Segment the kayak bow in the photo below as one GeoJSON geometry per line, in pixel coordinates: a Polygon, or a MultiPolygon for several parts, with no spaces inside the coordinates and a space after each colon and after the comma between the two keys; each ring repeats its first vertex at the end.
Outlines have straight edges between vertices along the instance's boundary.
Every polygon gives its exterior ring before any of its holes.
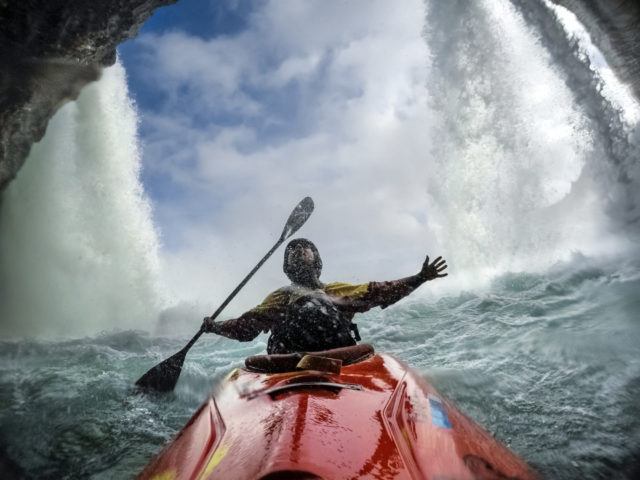
{"type": "Polygon", "coordinates": [[[232,371],[172,442],[145,469],[138,478],[159,480],[180,479],[349,479],[353,478],[390,479],[533,479],[539,477],[523,461],[457,409],[420,376],[392,356],[374,354],[370,346],[358,345],[359,357],[351,361],[343,356],[333,361],[325,355],[318,362],[311,361],[316,354],[304,356],[306,369],[277,373],[260,373],[260,369],[281,370],[286,362],[264,363],[271,355],[246,360],[249,368],[232,371]],[[364,347],[370,348],[369,355],[361,355],[364,347]]]}

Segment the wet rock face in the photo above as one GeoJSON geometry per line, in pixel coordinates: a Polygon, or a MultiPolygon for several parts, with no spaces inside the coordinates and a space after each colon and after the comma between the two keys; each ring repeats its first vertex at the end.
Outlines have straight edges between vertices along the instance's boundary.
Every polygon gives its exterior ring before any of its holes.
{"type": "Polygon", "coordinates": [[[158,7],[173,3],[177,0],[0,0],[0,108],[0,191],[4,188],[15,175],[24,162],[32,144],[43,137],[49,119],[65,102],[76,98],[84,85],[99,78],[102,67],[113,64],[116,57],[116,45],[135,35],[142,24],[158,7]]]}
{"type": "Polygon", "coordinates": [[[636,97],[640,100],[640,2],[636,0],[552,0],[553,2],[566,8],[573,12],[587,29],[596,45],[601,51],[621,81],[631,86],[636,97]]]}

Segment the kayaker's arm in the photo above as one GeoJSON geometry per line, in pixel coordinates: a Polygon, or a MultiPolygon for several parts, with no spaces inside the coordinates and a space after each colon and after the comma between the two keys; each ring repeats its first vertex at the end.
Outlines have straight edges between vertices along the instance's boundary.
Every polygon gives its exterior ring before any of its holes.
{"type": "Polygon", "coordinates": [[[270,330],[273,320],[279,318],[288,301],[287,289],[280,289],[269,294],[261,304],[237,318],[219,322],[215,322],[208,317],[204,319],[205,332],[213,333],[243,342],[247,342],[253,340],[262,332],[266,333],[270,330]]]}
{"type": "Polygon", "coordinates": [[[397,280],[384,282],[370,282],[369,287],[370,302],[377,306],[381,306],[383,309],[405,297],[411,293],[423,284],[428,281],[447,276],[447,273],[442,273],[447,267],[446,262],[440,255],[430,264],[428,255],[420,271],[418,274],[397,280]]]}
{"type": "Polygon", "coordinates": [[[440,273],[447,268],[446,262],[440,256],[430,264],[428,255],[419,274],[392,281],[374,282],[369,283],[366,293],[355,297],[347,297],[336,300],[336,303],[346,310],[354,312],[364,312],[378,306],[385,308],[410,294],[420,286],[427,281],[447,276],[447,273],[440,273]]]}
{"type": "Polygon", "coordinates": [[[270,323],[264,314],[262,315],[253,311],[249,311],[237,318],[224,321],[216,322],[207,317],[203,321],[206,333],[214,333],[225,337],[243,342],[247,342],[253,340],[262,332],[267,332],[270,327],[270,323]]]}
{"type": "Polygon", "coordinates": [[[423,284],[426,281],[418,275],[408,277],[392,281],[374,282],[369,282],[369,293],[366,299],[369,304],[369,308],[373,308],[379,306],[383,309],[407,296],[423,284]]]}

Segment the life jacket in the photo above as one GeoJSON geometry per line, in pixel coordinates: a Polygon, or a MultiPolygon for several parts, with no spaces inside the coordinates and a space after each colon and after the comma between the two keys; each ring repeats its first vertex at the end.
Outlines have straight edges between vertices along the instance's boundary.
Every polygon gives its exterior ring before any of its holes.
{"type": "Polygon", "coordinates": [[[271,335],[268,341],[267,350],[268,354],[317,351],[355,345],[356,342],[352,333],[354,326],[349,318],[343,315],[327,295],[322,292],[313,291],[314,293],[293,296],[283,316],[271,328],[271,335]]]}

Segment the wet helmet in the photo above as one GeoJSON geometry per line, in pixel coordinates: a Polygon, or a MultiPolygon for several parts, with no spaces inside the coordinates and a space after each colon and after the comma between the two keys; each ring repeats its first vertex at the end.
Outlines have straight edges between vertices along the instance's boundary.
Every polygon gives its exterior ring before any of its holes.
{"type": "Polygon", "coordinates": [[[314,255],[314,260],[311,267],[315,270],[316,277],[319,278],[322,270],[322,261],[316,246],[309,240],[302,238],[298,238],[289,242],[285,248],[283,269],[288,278],[294,282],[298,281],[303,273],[299,271],[299,267],[289,261],[289,255],[299,244],[304,248],[310,248],[314,255]]]}

